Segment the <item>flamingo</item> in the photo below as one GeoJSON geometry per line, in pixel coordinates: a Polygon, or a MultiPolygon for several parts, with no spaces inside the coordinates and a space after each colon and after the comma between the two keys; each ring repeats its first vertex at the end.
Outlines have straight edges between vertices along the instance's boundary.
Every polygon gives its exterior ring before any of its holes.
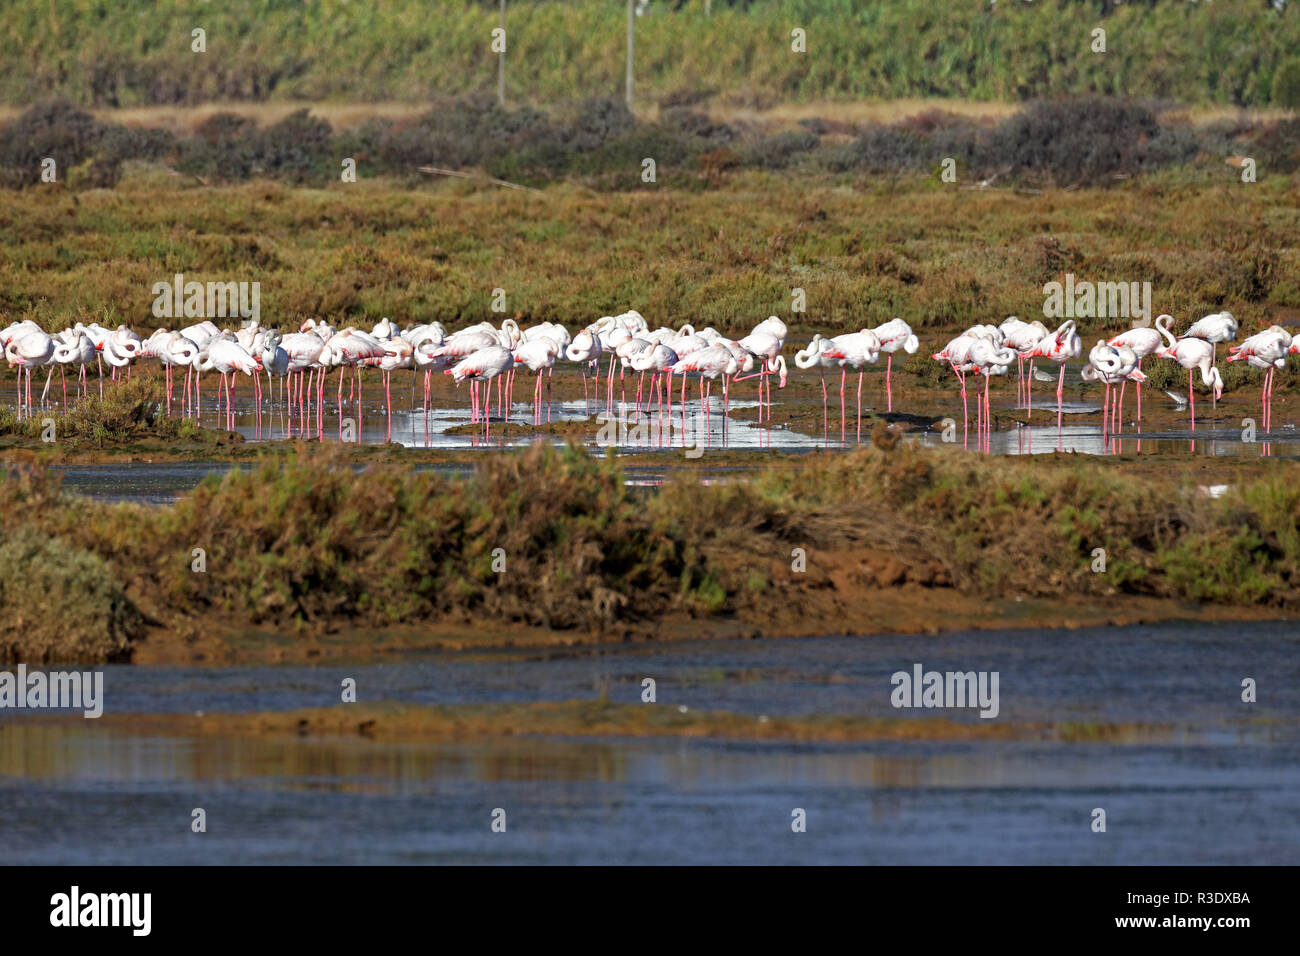
{"type": "MultiPolygon", "coordinates": [[[[513,368],[515,361],[510,350],[500,345],[494,345],[476,351],[450,368],[445,370],[444,374],[451,375],[457,384],[469,380],[472,386],[478,382],[486,382],[484,406],[482,415],[485,426],[485,435],[490,436],[490,401],[492,380],[513,368]]],[[[503,401],[500,381],[498,381],[498,412],[503,413],[503,401]]],[[[471,391],[471,403],[476,401],[475,391],[471,391]]],[[[472,407],[472,417],[478,410],[472,407]]]]}
{"type": "Polygon", "coordinates": [[[1195,431],[1195,411],[1193,387],[1193,371],[1200,368],[1204,385],[1211,387],[1215,402],[1221,397],[1223,384],[1218,368],[1213,364],[1214,346],[1206,339],[1185,337],[1175,341],[1171,346],[1160,348],[1156,353],[1157,357],[1175,359],[1188,373],[1188,391],[1190,408],[1191,428],[1195,431]]]}
{"type": "Polygon", "coordinates": [[[289,427],[291,432],[292,410],[296,395],[302,432],[306,431],[312,399],[317,398],[319,428],[324,429],[319,417],[323,412],[323,390],[325,369],[320,360],[325,348],[325,341],[314,331],[315,325],[311,330],[286,334],[278,341],[278,347],[286,353],[287,361],[285,374],[288,387],[289,427]],[[304,390],[303,378],[304,372],[309,377],[304,390]],[[319,370],[319,380],[314,385],[314,378],[319,370]]]}
{"type": "Polygon", "coordinates": [[[1287,354],[1298,351],[1296,339],[1282,327],[1275,325],[1266,330],[1248,337],[1238,345],[1230,348],[1228,362],[1245,360],[1251,366],[1265,371],[1261,392],[1262,426],[1265,433],[1271,431],[1271,408],[1272,382],[1276,369],[1284,368],[1287,354]]]}
{"type": "MultiPolygon", "coordinates": [[[[671,421],[671,393],[673,368],[681,359],[673,349],[661,343],[647,350],[643,350],[631,359],[632,368],[643,375],[647,371],[651,371],[651,390],[658,399],[661,428],[664,412],[664,396],[667,396],[669,421],[671,421]]],[[[650,398],[647,397],[647,414],[649,410],[650,398]]]]}
{"type": "MultiPolygon", "coordinates": [[[[430,360],[442,359],[448,363],[465,359],[480,351],[493,348],[513,349],[516,343],[508,331],[504,333],[488,328],[478,327],[460,331],[447,338],[443,344],[428,353],[430,360]]],[[[470,376],[471,404],[471,421],[477,421],[479,403],[478,394],[478,384],[481,379],[470,376]]]]}
{"type": "MultiPolygon", "coordinates": [[[[186,375],[183,389],[182,410],[183,417],[189,404],[190,378],[194,368],[199,362],[200,350],[196,344],[179,332],[170,332],[164,341],[155,344],[154,349],[156,355],[166,369],[166,382],[168,413],[170,413],[174,385],[173,372],[174,367],[185,367],[186,375]]],[[[85,366],[83,363],[83,379],[85,366]]]]}
{"type": "Polygon", "coordinates": [[[588,399],[587,368],[589,364],[595,366],[597,379],[596,388],[599,389],[599,364],[602,352],[600,339],[590,327],[579,332],[565,350],[565,356],[568,360],[579,364],[582,371],[584,390],[584,415],[586,411],[588,399]]]}
{"type": "Polygon", "coordinates": [[[5,346],[5,356],[11,366],[17,366],[19,370],[18,379],[18,399],[19,409],[23,407],[22,379],[24,370],[27,376],[26,405],[30,413],[31,403],[31,370],[36,367],[44,367],[53,361],[55,346],[54,339],[37,326],[35,329],[27,328],[12,336],[5,346]]]}
{"type": "Polygon", "coordinates": [[[431,376],[434,371],[444,370],[451,359],[433,354],[444,345],[446,337],[442,326],[435,324],[422,327],[414,334],[407,336],[413,347],[412,363],[414,372],[424,372],[424,407],[426,415],[426,427],[431,393],[431,376]]]}
{"type": "Polygon", "coordinates": [[[902,319],[896,317],[871,330],[878,342],[879,350],[887,354],[886,386],[887,404],[887,411],[892,413],[892,357],[900,348],[907,354],[915,354],[919,347],[919,341],[909,325],[902,319]]]}
{"type": "MultiPolygon", "coordinates": [[[[705,409],[706,419],[709,414],[709,404],[712,381],[720,376],[723,380],[724,414],[724,430],[726,425],[727,403],[727,380],[740,370],[740,362],[730,348],[723,343],[696,350],[678,360],[670,369],[671,373],[682,375],[693,374],[699,377],[701,396],[705,409]]],[[[685,405],[683,400],[683,419],[685,416],[685,405]]]]}
{"type": "Polygon", "coordinates": [[[963,371],[973,371],[982,376],[984,380],[984,395],[979,408],[980,413],[978,426],[981,448],[987,452],[991,443],[992,422],[990,396],[991,375],[1005,375],[1011,362],[1015,358],[1017,353],[1004,345],[999,345],[995,338],[985,335],[976,336],[969,350],[969,360],[963,371]]]}
{"type": "Polygon", "coordinates": [[[1029,354],[1034,358],[1045,358],[1058,363],[1060,367],[1056,396],[1058,408],[1058,451],[1061,446],[1061,439],[1063,390],[1066,364],[1070,359],[1078,357],[1082,350],[1082,341],[1075,330],[1076,326],[1074,319],[1068,319],[1052,333],[1042,338],[1029,354]]]}
{"type": "Polygon", "coordinates": [[[234,373],[241,372],[251,377],[256,377],[261,371],[260,361],[245,349],[232,337],[221,336],[212,340],[206,351],[206,363],[201,367],[206,370],[216,369],[221,375],[221,392],[225,397],[228,426],[233,428],[233,391],[234,373]],[[227,375],[231,377],[227,388],[227,375]]]}
{"type": "MultiPolygon", "coordinates": [[[[624,373],[635,356],[645,351],[653,350],[654,346],[649,340],[635,335],[622,343],[614,349],[620,365],[620,384],[624,382],[624,373]]],[[[644,380],[644,372],[641,372],[638,385],[637,400],[637,414],[640,414],[640,402],[644,380]]],[[[621,400],[625,405],[625,386],[621,400]]]]}
{"type": "Polygon", "coordinates": [[[940,351],[930,355],[933,360],[949,365],[952,369],[959,382],[963,404],[963,431],[965,448],[965,437],[968,433],[968,398],[965,377],[966,372],[974,368],[970,362],[971,351],[979,339],[984,337],[984,332],[977,327],[966,331],[948,342],[940,351]]]}
{"type": "MultiPolygon", "coordinates": [[[[79,366],[78,373],[79,390],[85,391],[86,366],[97,357],[92,340],[83,332],[78,332],[70,329],[66,332],[63,340],[56,344],[55,349],[54,360],[63,366],[75,364],[79,366]]],[[[66,381],[63,367],[60,371],[64,394],[64,406],[67,407],[66,381]]]]}
{"type": "Polygon", "coordinates": [[[1122,428],[1120,416],[1122,412],[1123,394],[1127,381],[1144,382],[1146,377],[1138,368],[1139,358],[1135,350],[1126,345],[1114,346],[1100,339],[1089,354],[1089,362],[1080,372],[1083,381],[1100,381],[1104,383],[1106,392],[1103,408],[1103,437],[1108,433],[1107,422],[1109,417],[1110,428],[1117,432],[1122,428]],[[1113,406],[1111,402],[1111,389],[1118,385],[1120,389],[1113,406]]]}
{"type": "Polygon", "coordinates": [[[1217,364],[1217,343],[1233,341],[1239,328],[1237,321],[1230,312],[1225,311],[1208,314],[1190,326],[1184,335],[1185,338],[1197,338],[1209,342],[1214,346],[1212,364],[1217,364]]]}
{"type": "MultiPolygon", "coordinates": [[[[783,339],[767,330],[757,329],[739,340],[738,344],[761,363],[758,374],[759,380],[759,422],[763,421],[764,403],[764,387],[766,382],[768,365],[774,362],[779,355],[783,344],[783,339]]],[[[770,407],[770,384],[767,384],[768,402],[770,407]]]]}
{"type": "Polygon", "coordinates": [[[386,339],[379,340],[384,350],[384,354],[376,358],[367,359],[366,363],[380,367],[384,380],[386,416],[386,441],[391,441],[392,423],[391,377],[393,371],[413,367],[414,355],[414,345],[397,335],[393,335],[386,339]]]}
{"type": "Polygon", "coordinates": [[[881,349],[879,340],[874,332],[865,329],[858,332],[839,335],[829,340],[829,348],[823,347],[822,352],[827,358],[835,360],[841,369],[841,440],[844,441],[845,423],[845,393],[847,369],[851,365],[858,371],[857,420],[857,441],[861,442],[861,397],[863,366],[867,364],[874,364],[878,359],[881,349]]]}
{"type": "MultiPolygon", "coordinates": [[[[1154,327],[1139,327],[1128,330],[1109,339],[1106,344],[1117,347],[1123,346],[1131,349],[1137,356],[1136,370],[1140,372],[1142,360],[1158,350],[1166,341],[1171,347],[1176,341],[1169,327],[1174,318],[1168,314],[1160,314],[1155,320],[1154,327]]],[[[1145,381],[1145,376],[1135,380],[1137,391],[1137,421],[1141,422],[1141,407],[1142,385],[1145,381]]]]}
{"type": "Polygon", "coordinates": [[[1018,371],[1018,400],[1027,411],[1027,418],[1032,418],[1032,383],[1034,378],[1033,357],[1032,352],[1041,340],[1051,332],[1039,321],[1025,322],[1014,316],[1009,316],[998,326],[1004,335],[1004,345],[1016,351],[1018,371]],[[1025,376],[1024,364],[1027,359],[1029,363],[1028,377],[1025,376]]]}
{"type": "MultiPolygon", "coordinates": [[[[534,393],[534,426],[541,425],[540,405],[543,374],[552,370],[561,350],[560,343],[545,335],[540,335],[530,340],[526,339],[514,350],[514,363],[528,367],[532,371],[537,373],[537,380],[534,393]]],[[[547,423],[550,423],[550,381],[548,377],[547,382],[547,423]]]]}

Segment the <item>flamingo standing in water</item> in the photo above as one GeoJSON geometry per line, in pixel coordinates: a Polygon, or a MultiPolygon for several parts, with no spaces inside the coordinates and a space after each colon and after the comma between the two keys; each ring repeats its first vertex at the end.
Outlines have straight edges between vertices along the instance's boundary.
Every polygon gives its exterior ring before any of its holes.
{"type": "Polygon", "coordinates": [[[361,366],[368,360],[381,358],[387,353],[384,344],[368,334],[349,326],[337,332],[329,338],[321,352],[319,360],[324,367],[339,367],[338,395],[339,439],[343,440],[342,429],[343,421],[342,408],[343,404],[342,385],[347,367],[354,369],[354,380],[349,380],[349,401],[352,401],[352,387],[355,381],[356,391],[357,428],[359,433],[363,409],[361,373],[361,366]]]}
{"type": "MultiPolygon", "coordinates": [[[[1126,347],[1132,350],[1137,357],[1136,371],[1140,372],[1142,360],[1155,352],[1167,342],[1171,346],[1177,342],[1170,329],[1173,318],[1170,314],[1161,314],[1155,319],[1154,327],[1139,327],[1128,330],[1109,339],[1107,344],[1116,347],[1126,347]]],[[[1142,385],[1147,379],[1143,376],[1135,379],[1137,391],[1137,422],[1141,422],[1141,407],[1142,385]]]]}
{"type": "MultiPolygon", "coordinates": [[[[509,334],[499,332],[491,328],[476,327],[460,331],[447,338],[443,344],[428,353],[430,360],[442,359],[446,362],[460,362],[480,351],[496,348],[512,349],[515,343],[509,334]]],[[[478,420],[478,410],[481,405],[478,387],[479,383],[486,380],[473,375],[468,375],[471,395],[471,423],[478,420]]],[[[458,383],[463,379],[457,378],[458,383]]]]}
{"type": "Polygon", "coordinates": [[[998,327],[1004,334],[1003,344],[1017,352],[1018,382],[1018,403],[1027,410],[1027,418],[1032,419],[1032,382],[1034,377],[1033,350],[1050,331],[1039,321],[1025,322],[1014,316],[1009,316],[998,327]],[[1027,379],[1024,366],[1027,359],[1029,366],[1027,379]]]}
{"type": "Polygon", "coordinates": [[[887,354],[886,385],[887,411],[892,413],[892,357],[900,348],[907,354],[915,354],[919,347],[919,341],[909,325],[902,319],[896,317],[870,330],[876,337],[880,351],[887,354]]]}
{"type": "Polygon", "coordinates": [[[865,329],[858,332],[843,334],[828,340],[829,345],[818,343],[823,355],[841,367],[841,441],[845,439],[845,398],[847,370],[850,365],[858,371],[857,414],[857,441],[861,442],[861,395],[863,375],[863,367],[867,364],[875,364],[878,359],[881,349],[879,340],[874,332],[865,329]]]}
{"type": "Polygon", "coordinates": [[[752,354],[759,363],[759,422],[763,422],[764,404],[764,388],[766,385],[768,414],[770,420],[771,397],[768,376],[776,367],[776,361],[784,345],[788,332],[786,325],[778,316],[773,315],[757,324],[748,336],[741,339],[738,344],[752,354]]]}
{"type": "MultiPolygon", "coordinates": [[[[633,358],[643,352],[649,351],[654,348],[654,343],[645,338],[634,336],[622,342],[615,349],[615,354],[618,359],[620,371],[620,384],[622,388],[621,403],[625,405],[626,394],[625,377],[626,369],[630,367],[633,358]]],[[[637,395],[636,414],[640,414],[640,402],[644,380],[644,372],[640,372],[639,377],[637,395]]]]}
{"type": "Polygon", "coordinates": [[[1138,367],[1139,359],[1136,352],[1126,345],[1113,346],[1100,339],[1089,354],[1089,362],[1081,371],[1081,377],[1085,382],[1101,381],[1105,386],[1105,397],[1103,405],[1103,437],[1112,430],[1117,433],[1122,429],[1121,419],[1123,396],[1127,381],[1133,380],[1140,385],[1146,378],[1138,367]],[[1115,385],[1120,387],[1113,404],[1111,399],[1112,389],[1115,385]]]}
{"type": "Polygon", "coordinates": [[[1066,364],[1070,359],[1078,357],[1082,351],[1082,341],[1075,330],[1076,326],[1074,319],[1068,319],[1058,329],[1041,339],[1031,352],[1031,356],[1045,358],[1058,363],[1060,367],[1056,394],[1058,409],[1058,451],[1061,446],[1061,441],[1063,390],[1066,364]]]}
{"type": "Polygon", "coordinates": [[[952,369],[959,382],[963,405],[963,434],[965,448],[969,422],[968,411],[968,397],[965,377],[966,373],[974,367],[970,362],[971,351],[979,339],[984,337],[984,333],[973,329],[969,329],[948,342],[940,351],[932,354],[931,359],[947,365],[952,369]]]}
{"type": "Polygon", "coordinates": [[[828,391],[825,380],[825,369],[839,366],[839,361],[827,354],[831,347],[828,339],[824,339],[819,333],[814,335],[806,348],[797,352],[795,356],[795,366],[801,369],[817,368],[820,374],[823,394],[824,441],[829,441],[828,391]]]}
{"type": "Polygon", "coordinates": [[[386,441],[391,441],[392,421],[391,377],[393,371],[413,367],[414,346],[408,341],[396,335],[380,341],[385,351],[382,356],[367,360],[367,364],[379,366],[384,378],[386,415],[386,441]]]}
{"type": "MultiPolygon", "coordinates": [[[[190,380],[195,368],[200,364],[200,350],[195,343],[179,332],[171,332],[164,341],[155,345],[155,353],[166,369],[166,384],[168,411],[169,415],[174,392],[174,368],[182,366],[185,370],[185,379],[183,385],[182,408],[182,417],[184,417],[190,405],[190,380]]],[[[82,369],[84,379],[85,364],[82,369]]]]}
{"type": "Polygon", "coordinates": [[[1188,371],[1188,389],[1190,409],[1191,429],[1195,431],[1195,411],[1193,385],[1193,371],[1199,368],[1202,374],[1203,383],[1212,389],[1215,403],[1222,393],[1223,383],[1217,367],[1213,364],[1214,346],[1206,339],[1185,337],[1175,341],[1171,346],[1160,348],[1156,353],[1157,357],[1174,359],[1188,371]]]}
{"type": "Polygon", "coordinates": [[[587,365],[594,365],[596,370],[596,389],[599,390],[599,364],[602,352],[600,339],[592,329],[588,328],[577,333],[565,350],[565,356],[568,360],[579,364],[582,372],[584,388],[584,415],[586,411],[588,400],[587,365]]]}
{"type": "Polygon", "coordinates": [[[485,436],[490,437],[490,402],[492,381],[497,378],[498,396],[498,412],[504,416],[504,401],[502,384],[498,377],[514,368],[515,360],[510,350],[500,345],[494,345],[476,351],[443,373],[452,376],[457,385],[466,380],[471,382],[472,421],[481,413],[485,428],[485,436]],[[472,386],[480,382],[486,383],[482,410],[474,406],[478,399],[472,386]]]}
{"type": "Polygon", "coordinates": [[[440,324],[435,323],[430,325],[421,327],[407,337],[413,348],[412,361],[414,375],[424,372],[424,406],[427,428],[427,417],[430,405],[433,371],[444,371],[450,359],[433,354],[445,344],[446,336],[440,324]]]}
{"type": "Polygon", "coordinates": [[[1300,351],[1300,343],[1282,327],[1274,325],[1268,329],[1248,337],[1238,345],[1229,348],[1229,362],[1245,360],[1251,366],[1265,371],[1261,392],[1262,426],[1265,433],[1271,431],[1271,408],[1272,384],[1275,370],[1285,367],[1287,353],[1300,351]]]}
{"type": "MultiPolygon", "coordinates": [[[[698,377],[700,384],[701,399],[704,406],[706,421],[710,413],[711,382],[721,376],[723,380],[723,395],[724,403],[723,422],[725,431],[728,399],[728,379],[740,370],[740,362],[732,351],[723,343],[696,350],[685,357],[679,359],[670,369],[672,373],[684,376],[692,374],[698,377]]],[[[685,419],[685,403],[683,398],[682,415],[685,419]]],[[[683,421],[683,432],[686,425],[683,421]]]]}
{"type": "Polygon", "coordinates": [[[990,376],[1005,374],[1016,355],[1015,351],[1003,345],[999,345],[996,339],[985,334],[975,335],[969,348],[966,362],[957,366],[963,375],[970,372],[978,373],[984,380],[984,394],[981,399],[977,388],[977,430],[981,449],[988,452],[991,442],[991,427],[990,376]]]}
{"type": "Polygon", "coordinates": [[[89,363],[95,360],[97,354],[92,341],[85,333],[71,330],[66,331],[63,341],[56,345],[54,358],[61,366],[60,371],[64,394],[64,404],[67,408],[66,380],[63,366],[78,365],[78,397],[88,393],[86,382],[86,369],[89,363]]]}
{"type": "Polygon", "coordinates": [[[27,385],[26,390],[26,405],[30,414],[31,402],[31,374],[33,368],[44,367],[53,361],[55,346],[54,339],[38,327],[23,329],[5,344],[5,356],[11,366],[18,366],[18,404],[20,412],[24,404],[24,395],[22,385],[23,373],[26,372],[27,385]]]}
{"type": "MultiPolygon", "coordinates": [[[[207,349],[207,361],[203,368],[217,370],[221,376],[220,394],[225,400],[228,427],[233,428],[233,398],[235,373],[242,372],[260,382],[257,378],[261,371],[260,360],[251,354],[232,338],[222,336],[212,340],[207,349]],[[230,376],[228,388],[227,376],[230,376]]],[[[217,412],[220,414],[220,401],[217,412]]]]}
{"type": "Polygon", "coordinates": [[[759,364],[759,370],[755,374],[759,379],[758,391],[759,395],[759,409],[758,422],[763,422],[765,407],[765,384],[767,393],[766,402],[770,408],[770,385],[767,380],[769,366],[774,364],[780,353],[784,340],[769,331],[757,329],[739,340],[737,344],[751,355],[759,364]]]}
{"type": "MultiPolygon", "coordinates": [[[[669,422],[671,422],[671,381],[673,367],[681,360],[675,351],[668,346],[661,343],[642,351],[631,359],[631,364],[634,369],[643,374],[647,371],[651,371],[651,390],[658,399],[661,428],[664,412],[664,396],[667,396],[669,422]]],[[[650,398],[647,398],[647,414],[649,411],[650,398]]]]}
{"type": "MultiPolygon", "coordinates": [[[[514,362],[525,366],[538,374],[534,394],[534,426],[541,425],[540,406],[543,374],[553,369],[556,360],[560,354],[561,346],[556,340],[543,335],[524,341],[514,350],[514,362]]],[[[551,420],[550,397],[550,379],[547,378],[547,401],[546,420],[548,424],[551,420]]]]}

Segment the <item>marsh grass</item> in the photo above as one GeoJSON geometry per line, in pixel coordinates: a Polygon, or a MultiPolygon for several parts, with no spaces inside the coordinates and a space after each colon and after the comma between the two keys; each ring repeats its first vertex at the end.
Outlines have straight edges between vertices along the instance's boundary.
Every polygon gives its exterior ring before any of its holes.
{"type": "Polygon", "coordinates": [[[147,374],[138,374],[129,379],[106,382],[104,398],[99,397],[93,373],[89,378],[91,393],[64,410],[34,408],[30,414],[20,419],[12,410],[0,411],[0,435],[11,435],[41,439],[46,428],[46,420],[53,420],[54,440],[71,448],[105,448],[147,438],[167,440],[197,440],[206,434],[192,419],[168,416],[165,411],[165,395],[161,378],[147,374]]]}
{"type": "MultiPolygon", "coordinates": [[[[1238,481],[1223,498],[1211,499],[1191,483],[1139,477],[1107,464],[1064,458],[994,461],[904,445],[809,457],[716,486],[676,480],[647,496],[625,486],[617,463],[540,443],[522,451],[491,456],[466,478],[448,478],[399,466],[372,466],[358,473],[333,449],[320,449],[209,480],[174,506],[151,509],[66,496],[40,469],[21,469],[4,483],[0,514],[10,535],[46,542],[109,569],[144,613],[174,629],[267,626],[305,639],[324,628],[450,622],[495,626],[528,625],[606,635],[653,628],[671,618],[761,620],[810,589],[826,588],[825,578],[777,573],[795,547],[856,554],[897,566],[878,588],[913,583],[991,598],[1106,599],[1125,594],[1294,610],[1300,606],[1300,489],[1293,466],[1277,463],[1287,473],[1238,481]],[[1090,569],[1097,547],[1108,554],[1105,574],[1090,569]],[[205,549],[206,571],[191,570],[194,548],[205,549]]],[[[8,596],[0,614],[17,613],[8,596]]]]}
{"type": "Polygon", "coordinates": [[[25,662],[39,664],[124,660],[129,656],[129,643],[142,632],[143,617],[124,592],[123,585],[104,559],[64,540],[46,537],[34,527],[7,528],[0,546],[0,663],[25,662]]]}
{"type": "MultiPolygon", "coordinates": [[[[438,319],[450,325],[495,320],[490,289],[507,288],[509,308],[525,322],[557,319],[571,327],[635,306],[654,323],[709,325],[739,337],[766,315],[781,314],[796,335],[854,330],[902,315],[918,330],[927,346],[976,322],[1043,316],[1043,284],[1072,273],[1093,281],[1151,281],[1154,311],[1175,314],[1178,328],[1210,311],[1228,309],[1252,332],[1300,309],[1300,219],[1280,214],[1300,198],[1291,178],[1267,175],[1245,186],[1218,162],[1194,174],[1152,174],[1113,188],[1042,191],[940,189],[924,180],[853,178],[850,184],[771,173],[740,172],[717,188],[695,193],[665,176],[655,189],[610,195],[563,183],[536,195],[448,182],[414,189],[377,179],[322,191],[261,181],[218,189],[192,188],[180,180],[128,175],[117,190],[0,192],[0,322],[30,318],[48,328],[61,328],[81,317],[150,330],[151,284],[179,272],[201,281],[215,278],[260,280],[267,323],[287,327],[309,317],[358,326],[387,315],[403,323],[438,319]],[[790,313],[793,288],[807,290],[807,313],[790,313]]],[[[1079,323],[1086,341],[1119,331],[1125,321],[1097,319],[1079,323]]],[[[907,360],[909,371],[934,366],[919,356],[907,360]]]]}

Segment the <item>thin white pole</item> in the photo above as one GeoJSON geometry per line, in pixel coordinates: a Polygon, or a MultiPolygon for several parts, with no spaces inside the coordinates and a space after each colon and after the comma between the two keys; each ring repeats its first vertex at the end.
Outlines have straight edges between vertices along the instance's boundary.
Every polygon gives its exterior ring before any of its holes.
{"type": "Polygon", "coordinates": [[[627,0],[627,52],[626,75],[626,104],[629,111],[633,110],[633,63],[634,41],[634,6],[635,0],[627,0]]]}
{"type": "MultiPolygon", "coordinates": [[[[505,66],[506,54],[504,46],[502,51],[499,55],[498,84],[498,95],[499,105],[504,109],[506,102],[506,79],[505,66]]],[[[505,40],[505,22],[506,0],[500,0],[499,26],[502,32],[503,43],[505,40]]]]}

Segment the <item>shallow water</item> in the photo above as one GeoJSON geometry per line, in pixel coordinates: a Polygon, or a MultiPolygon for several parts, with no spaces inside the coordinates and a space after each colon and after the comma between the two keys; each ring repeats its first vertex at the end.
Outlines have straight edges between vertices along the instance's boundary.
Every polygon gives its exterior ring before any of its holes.
{"type": "MultiPolygon", "coordinates": [[[[266,390],[259,410],[249,378],[239,376],[232,415],[217,412],[215,375],[205,382],[202,424],[235,431],[252,443],[307,435],[329,441],[351,441],[371,445],[393,442],[407,447],[452,450],[519,446],[537,440],[535,433],[505,435],[494,392],[490,426],[452,432],[470,423],[469,387],[449,392],[441,384],[426,414],[421,385],[413,391],[408,373],[393,376],[391,419],[377,372],[367,372],[363,397],[353,401],[349,379],[338,402],[337,375],[325,387],[322,423],[313,404],[305,416],[296,405],[292,416],[278,389],[266,390]]],[[[607,408],[603,378],[599,395],[593,386],[589,400],[557,398],[542,407],[542,419],[552,424],[595,422],[575,434],[592,449],[615,448],[620,455],[673,449],[692,459],[719,450],[777,450],[792,452],[855,447],[870,440],[869,428],[858,440],[856,410],[851,396],[843,423],[833,386],[822,434],[806,434],[782,425],[770,427],[725,414],[719,384],[706,405],[698,396],[698,382],[690,382],[684,407],[675,381],[672,404],[662,406],[645,399],[638,405],[635,377],[627,393],[615,390],[613,404],[607,408]]],[[[1090,454],[1141,453],[1300,457],[1300,429],[1293,423],[1277,422],[1270,435],[1258,430],[1253,441],[1243,441],[1243,416],[1257,421],[1260,409],[1248,397],[1197,407],[1197,428],[1134,424],[1132,397],[1125,406],[1120,434],[1104,433],[1099,424],[1068,423],[1072,417],[1098,415],[1101,395],[1065,400],[1061,409],[1064,423],[1058,431],[1050,386],[1046,393],[1035,392],[1032,427],[1018,424],[990,435],[988,451],[994,454],[1034,454],[1058,451],[1090,454]]],[[[950,441],[973,450],[980,449],[976,432],[977,401],[971,388],[965,422],[959,393],[954,389],[948,397],[930,398],[925,411],[947,416],[952,425],[946,436],[943,426],[911,434],[908,438],[929,445],[950,441]]],[[[511,424],[533,425],[531,381],[523,374],[517,378],[509,416],[511,424]]],[[[1012,391],[996,389],[990,400],[995,417],[1024,419],[1012,391]]],[[[774,389],[773,403],[820,417],[818,396],[791,396],[774,389]]],[[[757,405],[754,383],[734,384],[728,406],[731,411],[753,410],[757,405]]],[[[883,373],[871,368],[862,414],[880,413],[883,373]]],[[[1147,409],[1176,407],[1164,394],[1147,394],[1147,409]]],[[[179,384],[171,414],[181,415],[179,384]]],[[[552,434],[550,441],[561,445],[567,438],[552,434]]],[[[568,367],[560,375],[577,377],[568,367]]]]}
{"type": "Polygon", "coordinates": [[[971,711],[892,709],[890,675],[920,662],[926,669],[999,671],[1001,722],[1143,723],[1116,742],[897,742],[858,744],[730,743],[704,740],[507,738],[475,743],[401,744],[364,740],[161,737],[102,731],[90,720],[56,728],[11,715],[0,719],[0,859],[5,862],[212,863],[234,862],[1071,863],[1298,863],[1300,852],[1300,631],[1291,623],[1188,624],[1062,631],[1001,631],[934,637],[831,638],[627,646],[549,652],[433,653],[363,664],[242,668],[105,667],[106,710],[113,712],[245,711],[333,705],[343,676],[356,678],[360,699],[445,703],[591,698],[603,689],[616,701],[639,702],[643,677],[657,680],[657,704],[762,715],[849,714],[981,722],[971,711]],[[808,811],[808,833],[792,834],[789,815],[796,806],[808,811]],[[1109,832],[1094,835],[1089,826],[1093,807],[1106,808],[1109,832]],[[1259,703],[1240,702],[1243,677],[1259,680],[1259,703]],[[508,833],[491,833],[490,814],[497,806],[507,810],[508,833]],[[208,811],[208,833],[188,831],[193,807],[208,811]]]}

